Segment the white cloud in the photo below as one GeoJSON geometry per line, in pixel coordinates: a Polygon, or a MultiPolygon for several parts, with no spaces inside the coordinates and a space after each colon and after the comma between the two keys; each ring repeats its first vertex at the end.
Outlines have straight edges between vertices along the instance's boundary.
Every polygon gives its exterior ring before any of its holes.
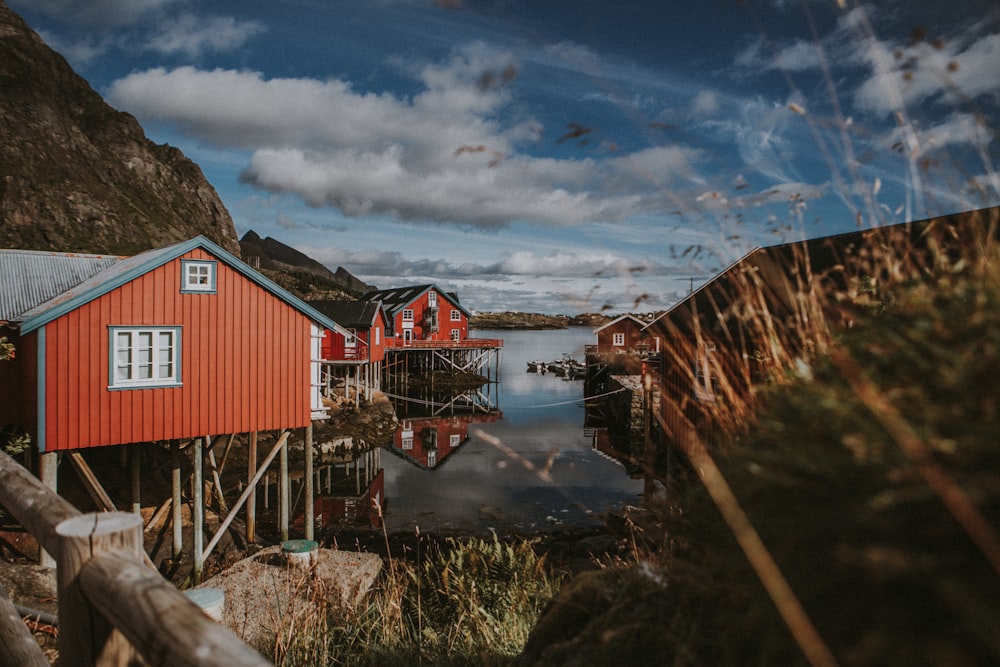
{"type": "Polygon", "coordinates": [[[874,72],[856,91],[855,102],[860,108],[883,114],[899,110],[899,105],[914,106],[929,100],[956,103],[959,95],[972,100],[983,94],[996,95],[1000,87],[1000,34],[989,34],[971,40],[968,45],[960,38],[938,42],[936,47],[922,42],[906,48],[875,42],[871,43],[868,53],[874,72]]]}
{"type": "Polygon", "coordinates": [[[194,58],[208,51],[225,52],[240,48],[248,39],[266,30],[258,21],[238,21],[231,17],[215,17],[203,18],[188,14],[183,15],[166,23],[160,32],[148,40],[146,47],[153,51],[167,55],[180,53],[190,58],[194,58]]]}
{"type": "Polygon", "coordinates": [[[520,143],[536,136],[535,124],[529,119],[505,127],[497,120],[512,98],[503,87],[482,87],[481,72],[506,61],[492,50],[475,43],[456,52],[449,61],[412,69],[425,88],[409,99],[385,93],[359,93],[342,80],[266,79],[258,72],[159,68],[132,74],[112,84],[108,99],[143,119],[170,123],[202,142],[254,151],[241,178],[260,189],[297,195],[312,206],[334,206],[351,217],[380,213],[406,220],[425,220],[496,228],[521,219],[554,226],[601,220],[618,220],[661,205],[659,188],[691,177],[698,152],[677,147],[653,148],[619,158],[567,160],[532,157],[517,151],[520,143]]]}
{"type": "Polygon", "coordinates": [[[698,117],[711,116],[717,113],[720,108],[720,104],[718,96],[714,91],[702,90],[696,95],[691,104],[691,114],[698,117]]]}

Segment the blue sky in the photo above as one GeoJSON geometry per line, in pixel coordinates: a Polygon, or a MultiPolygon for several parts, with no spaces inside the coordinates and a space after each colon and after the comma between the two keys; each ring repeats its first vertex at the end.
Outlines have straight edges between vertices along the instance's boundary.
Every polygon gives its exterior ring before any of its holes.
{"type": "Polygon", "coordinates": [[[882,0],[868,4],[849,0],[558,1],[535,0],[219,0],[6,0],[113,105],[136,116],[152,140],[177,146],[200,165],[232,215],[240,235],[253,228],[382,288],[431,282],[458,293],[464,305],[474,311],[518,310],[547,313],[646,312],[669,307],[698,284],[753,247],[1000,203],[1000,8],[994,0],[882,0]]]}

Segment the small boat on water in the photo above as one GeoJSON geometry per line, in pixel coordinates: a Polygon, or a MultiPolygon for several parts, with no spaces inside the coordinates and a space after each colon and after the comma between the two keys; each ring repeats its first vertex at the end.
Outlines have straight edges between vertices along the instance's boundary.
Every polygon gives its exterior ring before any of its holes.
{"type": "Polygon", "coordinates": [[[539,373],[543,374],[549,372],[568,380],[582,379],[586,373],[586,364],[571,358],[569,355],[564,355],[562,359],[549,362],[532,361],[527,362],[527,368],[528,372],[539,373]]]}

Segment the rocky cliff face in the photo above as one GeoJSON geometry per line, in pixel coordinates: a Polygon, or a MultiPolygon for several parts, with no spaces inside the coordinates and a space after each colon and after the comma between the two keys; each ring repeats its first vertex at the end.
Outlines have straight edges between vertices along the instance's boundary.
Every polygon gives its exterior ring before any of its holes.
{"type": "Polygon", "coordinates": [[[324,265],[301,252],[270,237],[262,238],[251,229],[239,240],[243,259],[287,289],[307,300],[324,299],[348,301],[353,300],[374,289],[341,267],[333,273],[324,265]]]}
{"type": "Polygon", "coordinates": [[[133,116],[114,110],[55,52],[0,0],[0,247],[120,254],[130,254],[180,241],[202,234],[238,256],[240,251],[232,218],[199,168],[174,147],[152,143],[133,116]]]}

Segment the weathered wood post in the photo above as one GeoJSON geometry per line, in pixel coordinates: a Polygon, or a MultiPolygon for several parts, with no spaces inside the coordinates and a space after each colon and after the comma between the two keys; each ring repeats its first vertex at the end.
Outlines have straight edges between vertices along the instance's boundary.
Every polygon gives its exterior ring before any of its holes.
{"type": "Polygon", "coordinates": [[[140,444],[129,445],[129,460],[131,503],[132,512],[139,515],[141,511],[141,460],[142,450],[140,444]]]}
{"type": "MultiPolygon", "coordinates": [[[[248,543],[255,543],[256,508],[256,490],[255,488],[246,501],[246,537],[248,543]]],[[[251,484],[256,475],[257,469],[257,444],[258,434],[256,430],[249,434],[248,451],[248,462],[247,479],[251,484]]]]}
{"type": "Polygon", "coordinates": [[[183,546],[183,509],[181,495],[181,459],[179,442],[175,441],[171,443],[171,474],[172,496],[172,541],[171,556],[174,563],[181,558],[183,546]]]}
{"type": "Polygon", "coordinates": [[[287,438],[281,445],[279,456],[278,503],[278,513],[280,540],[286,542],[289,538],[289,520],[290,490],[288,457],[287,438]]]}
{"type": "Polygon", "coordinates": [[[90,667],[94,665],[127,665],[138,659],[138,653],[118,631],[93,608],[81,589],[79,578],[81,570],[95,556],[112,550],[121,549],[135,556],[136,562],[141,562],[143,545],[141,516],[123,512],[108,512],[82,515],[63,520],[55,528],[60,539],[57,574],[58,596],[60,666],[65,667],[90,667]]]}
{"type": "Polygon", "coordinates": [[[14,605],[8,597],[5,590],[0,585],[0,665],[22,667],[51,667],[14,605]]]}
{"type": "Polygon", "coordinates": [[[313,427],[311,422],[305,428],[304,441],[305,472],[304,470],[305,484],[305,539],[310,540],[314,540],[314,486],[313,463],[313,427]]]}
{"type": "Polygon", "coordinates": [[[195,584],[200,583],[204,564],[202,554],[204,543],[204,496],[203,473],[203,442],[201,438],[196,438],[193,442],[192,462],[193,466],[193,478],[192,537],[194,559],[192,576],[195,584]]]}
{"type": "MultiPolygon", "coordinates": [[[[44,485],[54,493],[58,493],[58,452],[46,452],[41,454],[39,461],[39,478],[44,485]]],[[[56,567],[55,557],[47,552],[44,548],[40,548],[39,561],[42,566],[53,568],[56,567]]]]}

